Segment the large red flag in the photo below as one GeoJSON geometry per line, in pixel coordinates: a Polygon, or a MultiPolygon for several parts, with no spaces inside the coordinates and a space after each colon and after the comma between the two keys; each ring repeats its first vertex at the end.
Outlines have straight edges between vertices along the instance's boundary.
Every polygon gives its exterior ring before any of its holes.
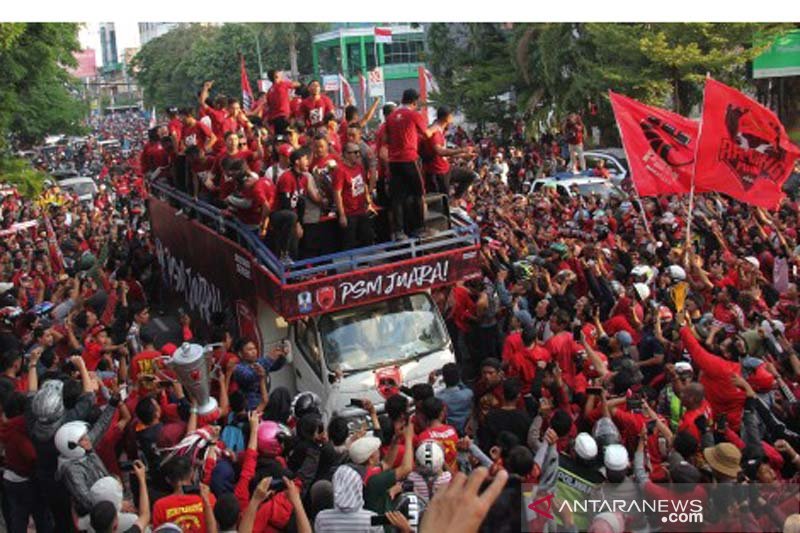
{"type": "Polygon", "coordinates": [[[254,100],[252,91],[247,74],[245,66],[244,56],[241,54],[241,78],[242,100],[242,107],[246,112],[250,111],[254,100]]]}
{"type": "Polygon", "coordinates": [[[608,91],[628,161],[634,186],[640,196],[653,196],[669,194],[681,194],[690,192],[698,132],[698,123],[666,110],[646,105],[622,95],[608,91]]]}
{"type": "Polygon", "coordinates": [[[743,202],[770,209],[776,208],[784,196],[782,186],[792,169],[794,162],[800,155],[800,149],[790,141],[783,126],[773,112],[740,92],[712,79],[708,79],[705,86],[702,128],[698,147],[695,186],[697,192],[721,192],[743,202]]]}

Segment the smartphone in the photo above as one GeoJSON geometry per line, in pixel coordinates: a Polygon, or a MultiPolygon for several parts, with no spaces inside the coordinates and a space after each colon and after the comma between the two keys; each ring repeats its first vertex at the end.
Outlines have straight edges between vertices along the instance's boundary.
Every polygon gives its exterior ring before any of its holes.
{"type": "Polygon", "coordinates": [[[122,472],[132,472],[133,470],[133,462],[131,461],[120,461],[119,463],[119,467],[122,472]]]}
{"type": "Polygon", "coordinates": [[[656,425],[656,421],[654,420],[649,420],[647,423],[647,431],[648,433],[652,433],[655,429],[656,425]]]}
{"type": "Polygon", "coordinates": [[[361,408],[363,409],[364,405],[364,404],[363,400],[362,400],[354,398],[350,400],[350,404],[349,405],[354,407],[361,408]]]}
{"type": "Polygon", "coordinates": [[[391,525],[391,523],[386,515],[376,515],[371,517],[371,526],[384,526],[391,525]]]}
{"type": "Polygon", "coordinates": [[[282,491],[286,489],[286,484],[283,479],[275,479],[270,482],[269,490],[273,491],[278,492],[282,491]]]}
{"type": "Polygon", "coordinates": [[[601,387],[587,387],[586,391],[587,395],[601,396],[602,394],[603,388],[601,387]]]}

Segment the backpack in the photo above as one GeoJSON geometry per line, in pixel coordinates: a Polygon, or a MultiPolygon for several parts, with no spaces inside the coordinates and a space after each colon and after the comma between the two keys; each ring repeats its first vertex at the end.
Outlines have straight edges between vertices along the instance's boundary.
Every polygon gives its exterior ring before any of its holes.
{"type": "Polygon", "coordinates": [[[242,429],[242,423],[232,419],[232,413],[229,417],[228,423],[221,432],[220,438],[224,443],[227,449],[231,450],[232,452],[237,453],[245,449],[244,431],[242,429]]]}

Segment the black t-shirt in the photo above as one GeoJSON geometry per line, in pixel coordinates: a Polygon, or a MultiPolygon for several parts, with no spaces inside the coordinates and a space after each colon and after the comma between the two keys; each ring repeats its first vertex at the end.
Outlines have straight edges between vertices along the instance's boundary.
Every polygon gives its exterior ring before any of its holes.
{"type": "MultiPolygon", "coordinates": [[[[639,361],[645,361],[664,353],[663,345],[655,337],[652,331],[645,331],[638,345],[639,361]]],[[[640,369],[644,377],[644,381],[648,382],[663,371],[663,365],[642,366],[640,369]]]]}
{"type": "Polygon", "coordinates": [[[517,436],[520,444],[525,445],[527,441],[527,435],[532,421],[524,411],[517,409],[510,410],[502,409],[493,409],[488,412],[485,426],[486,430],[481,443],[487,451],[491,446],[496,444],[497,438],[501,432],[507,431],[517,436]]]}

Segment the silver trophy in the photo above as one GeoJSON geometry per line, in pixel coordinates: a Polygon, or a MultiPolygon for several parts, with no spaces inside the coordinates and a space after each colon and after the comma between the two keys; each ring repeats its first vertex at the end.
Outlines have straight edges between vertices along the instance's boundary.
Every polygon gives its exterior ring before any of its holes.
{"type": "Polygon", "coordinates": [[[161,359],[165,366],[174,372],[178,380],[183,387],[186,394],[198,403],[198,415],[206,415],[211,413],[219,407],[216,399],[210,396],[209,373],[209,367],[208,360],[213,352],[210,346],[204,347],[198,344],[185,342],[170,356],[166,356],[161,359]]]}

